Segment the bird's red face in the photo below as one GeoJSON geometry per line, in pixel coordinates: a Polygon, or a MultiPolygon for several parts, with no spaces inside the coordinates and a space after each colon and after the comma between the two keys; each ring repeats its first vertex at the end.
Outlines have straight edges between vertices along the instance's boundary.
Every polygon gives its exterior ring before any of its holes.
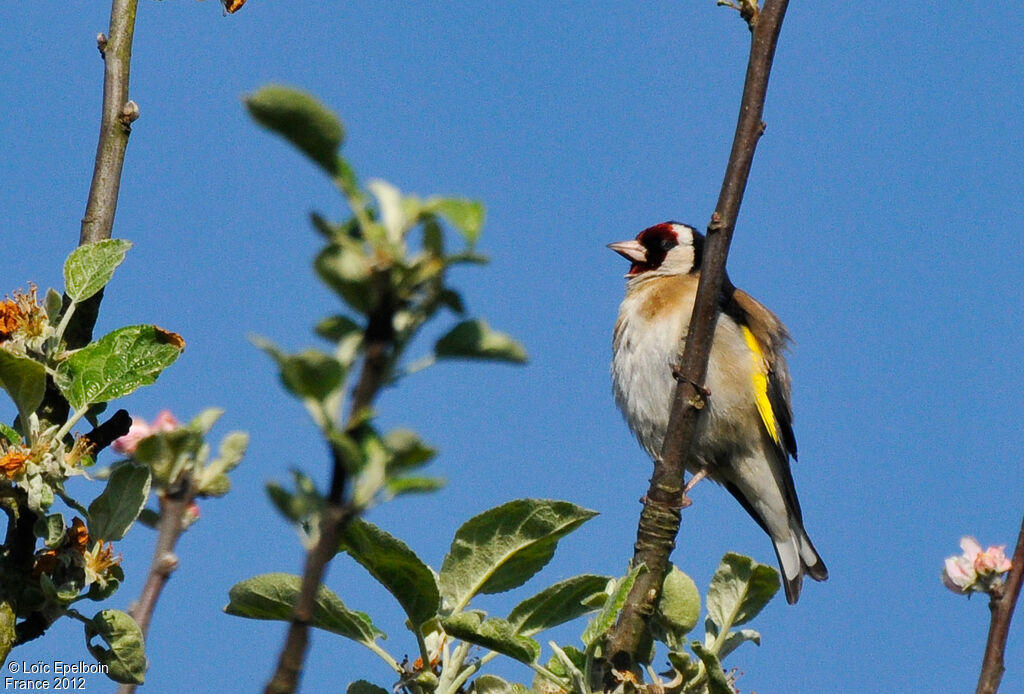
{"type": "Polygon", "coordinates": [[[648,272],[659,270],[670,273],[686,274],[699,268],[703,237],[691,227],[673,222],[666,222],[645,229],[633,240],[607,244],[610,248],[632,262],[628,276],[632,277],[648,272]]]}

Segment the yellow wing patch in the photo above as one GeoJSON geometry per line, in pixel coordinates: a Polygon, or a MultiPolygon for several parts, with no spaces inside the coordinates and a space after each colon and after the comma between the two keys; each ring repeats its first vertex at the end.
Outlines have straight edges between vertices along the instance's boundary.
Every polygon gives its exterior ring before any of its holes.
{"type": "Polygon", "coordinates": [[[760,415],[768,433],[776,443],[781,445],[775,418],[768,395],[768,376],[766,360],[761,348],[753,334],[747,326],[742,326],[743,335],[746,342],[751,351],[751,356],[754,368],[752,378],[752,382],[756,404],[760,415]]]}

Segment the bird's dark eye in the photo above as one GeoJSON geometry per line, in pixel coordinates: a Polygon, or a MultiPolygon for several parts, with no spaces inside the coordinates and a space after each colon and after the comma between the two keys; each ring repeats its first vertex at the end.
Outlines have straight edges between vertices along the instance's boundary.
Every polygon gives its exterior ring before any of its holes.
{"type": "Polygon", "coordinates": [[[660,243],[660,247],[663,251],[667,252],[678,245],[677,239],[666,237],[661,239],[660,243]]]}

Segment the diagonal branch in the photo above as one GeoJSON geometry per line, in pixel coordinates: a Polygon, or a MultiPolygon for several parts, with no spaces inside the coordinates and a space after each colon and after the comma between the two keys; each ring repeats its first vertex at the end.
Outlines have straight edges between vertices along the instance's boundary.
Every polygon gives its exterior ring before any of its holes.
{"type": "MultiPolygon", "coordinates": [[[[318,590],[326,573],[327,565],[337,552],[341,535],[347,525],[361,510],[345,497],[348,474],[345,461],[333,443],[331,447],[333,466],[327,505],[322,514],[318,542],[307,554],[300,589],[275,672],[265,688],[266,694],[289,694],[296,691],[308,646],[310,623],[318,590]]],[[[369,316],[366,330],[363,363],[359,378],[352,391],[347,429],[349,433],[359,423],[364,412],[370,407],[386,381],[395,347],[394,318],[396,312],[387,271],[380,271],[371,278],[378,291],[377,305],[369,316]]]]}
{"type": "MultiPolygon", "coordinates": [[[[158,536],[148,576],[139,598],[130,611],[145,639],[157,603],[164,587],[178,566],[178,558],[174,551],[186,525],[185,520],[189,508],[195,499],[196,489],[190,475],[185,474],[172,488],[161,492],[158,497],[160,518],[157,528],[158,536]]],[[[136,684],[124,683],[117,689],[118,694],[131,694],[136,691],[136,684]]]]}
{"type": "Polygon", "coordinates": [[[990,601],[991,618],[989,632],[976,694],[996,694],[1005,670],[1004,655],[1010,624],[1024,579],[1024,518],[1022,523],[1012,561],[1011,570],[1000,593],[993,595],[990,601]]]}
{"type": "Polygon", "coordinates": [[[660,461],[656,463],[641,515],[632,565],[646,564],[648,570],[636,580],[617,623],[610,633],[608,652],[615,667],[624,671],[632,666],[660,594],[661,585],[680,524],[681,509],[688,504],[682,485],[685,462],[692,448],[697,417],[705,404],[705,392],[697,385],[704,382],[725,273],[726,258],[758,141],[764,130],[762,115],[771,67],[788,0],[765,0],[763,9],[751,20],[752,42],[735,136],[719,198],[709,226],[701,275],[693,312],[681,362],[677,370],[678,379],[660,461]]]}

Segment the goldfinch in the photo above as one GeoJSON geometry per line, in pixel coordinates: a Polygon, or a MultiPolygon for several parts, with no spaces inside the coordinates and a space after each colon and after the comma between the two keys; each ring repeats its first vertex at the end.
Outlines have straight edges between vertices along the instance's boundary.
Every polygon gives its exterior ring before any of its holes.
{"type": "MultiPolygon", "coordinates": [[[[783,352],[790,338],[785,327],[770,310],[725,279],[705,383],[710,394],[697,422],[695,460],[688,469],[694,475],[702,472],[725,487],[772,539],[782,573],[787,602],[797,602],[805,574],[820,582],[828,578],[827,570],[804,529],[801,511],[789,465],[789,457],[796,459],[797,450],[791,423],[790,378],[783,352]]],[[[672,372],[679,358],[693,308],[702,262],[704,236],[691,226],[669,221],[644,230],[633,240],[614,243],[607,246],[632,262],[614,333],[612,370],[614,398],[642,447],[656,460],[660,455],[676,382],[672,372]]]]}

